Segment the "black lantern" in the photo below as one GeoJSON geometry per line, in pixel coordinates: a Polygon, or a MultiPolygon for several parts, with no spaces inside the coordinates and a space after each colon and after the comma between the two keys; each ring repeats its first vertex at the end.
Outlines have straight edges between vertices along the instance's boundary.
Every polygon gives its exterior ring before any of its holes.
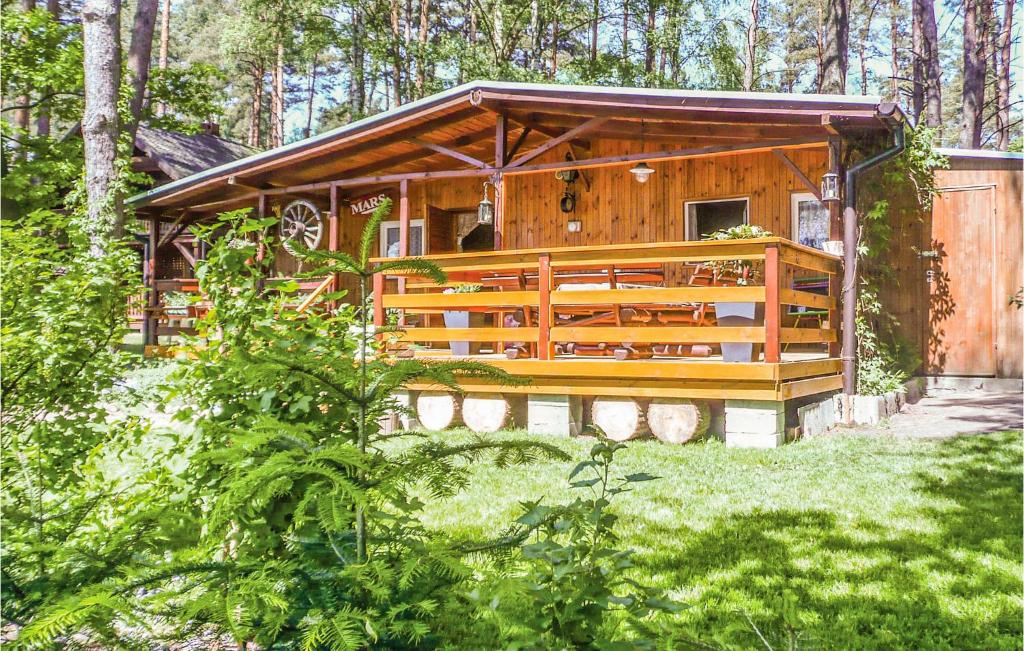
{"type": "Polygon", "coordinates": [[[827,172],[822,176],[821,187],[821,201],[826,202],[838,201],[841,200],[839,186],[839,175],[834,172],[827,172]]]}
{"type": "Polygon", "coordinates": [[[487,185],[494,185],[488,181],[485,181],[483,185],[483,197],[478,206],[478,224],[485,225],[492,225],[494,222],[494,203],[490,201],[487,195],[487,185]]]}

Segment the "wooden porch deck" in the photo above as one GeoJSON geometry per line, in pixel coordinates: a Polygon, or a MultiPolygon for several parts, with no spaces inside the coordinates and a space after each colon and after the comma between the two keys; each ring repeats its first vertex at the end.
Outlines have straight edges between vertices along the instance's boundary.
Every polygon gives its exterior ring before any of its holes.
{"type": "MultiPolygon", "coordinates": [[[[668,243],[510,251],[426,256],[449,274],[443,287],[413,273],[374,278],[374,304],[397,312],[404,330],[387,336],[386,348],[394,354],[485,361],[514,375],[531,378],[530,385],[502,386],[480,381],[466,381],[465,391],[707,399],[786,400],[841,388],[841,364],[836,343],[838,258],[777,237],[751,240],[668,243]],[[763,305],[763,320],[749,325],[719,324],[714,304],[744,302],[763,305]],[[722,359],[721,344],[746,343],[764,350],[748,362],[727,362],[722,359]],[[724,261],[741,260],[754,271],[745,286],[723,273],[709,272],[724,261]],[[447,329],[439,324],[443,310],[471,312],[482,325],[447,329]],[[453,357],[449,349],[421,347],[447,341],[469,342],[492,352],[453,357]],[[825,294],[799,290],[802,278],[824,277],[825,294]],[[465,283],[479,284],[479,292],[444,293],[445,289],[465,283]]],[[[375,310],[376,325],[384,324],[384,310],[375,310]]]]}

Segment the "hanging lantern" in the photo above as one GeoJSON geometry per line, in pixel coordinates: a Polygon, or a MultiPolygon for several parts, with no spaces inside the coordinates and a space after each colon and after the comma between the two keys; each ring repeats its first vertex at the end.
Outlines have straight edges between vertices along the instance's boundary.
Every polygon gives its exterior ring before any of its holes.
{"type": "Polygon", "coordinates": [[[834,172],[827,172],[822,176],[821,187],[821,202],[828,202],[837,201],[841,200],[839,186],[839,175],[834,172]]]}
{"type": "Polygon", "coordinates": [[[483,185],[483,197],[478,206],[478,224],[485,225],[492,225],[494,222],[494,203],[490,201],[487,195],[487,185],[493,185],[489,181],[485,181],[483,185]]]}
{"type": "Polygon", "coordinates": [[[644,162],[641,162],[629,170],[638,183],[646,183],[650,176],[656,171],[644,162]]]}

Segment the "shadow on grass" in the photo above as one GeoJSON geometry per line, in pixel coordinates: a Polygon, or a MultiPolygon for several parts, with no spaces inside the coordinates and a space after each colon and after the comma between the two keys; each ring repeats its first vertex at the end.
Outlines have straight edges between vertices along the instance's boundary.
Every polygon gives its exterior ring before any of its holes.
{"type": "Polygon", "coordinates": [[[651,520],[645,525],[660,538],[679,541],[678,549],[657,549],[636,558],[645,571],[663,577],[665,584],[686,587],[694,608],[685,615],[686,634],[732,648],[764,648],[746,621],[746,612],[776,649],[783,648],[788,627],[796,629],[805,648],[873,649],[1020,649],[1022,636],[1021,581],[1022,483],[1020,433],[1004,433],[990,436],[957,438],[935,445],[934,454],[924,457],[907,484],[916,499],[876,517],[848,516],[839,509],[825,510],[808,503],[806,510],[767,509],[725,516],[699,531],[672,528],[651,520]]]}

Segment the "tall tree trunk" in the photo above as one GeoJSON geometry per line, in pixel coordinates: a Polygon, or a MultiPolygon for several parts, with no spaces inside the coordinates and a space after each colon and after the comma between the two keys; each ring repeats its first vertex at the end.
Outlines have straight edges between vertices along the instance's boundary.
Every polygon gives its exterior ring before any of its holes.
{"type": "Polygon", "coordinates": [[[392,65],[394,106],[397,107],[402,104],[402,64],[400,14],[399,0],[390,0],[390,19],[392,42],[392,65]]]}
{"type": "Polygon", "coordinates": [[[273,147],[281,147],[284,143],[285,100],[284,95],[284,46],[283,39],[279,39],[276,49],[275,63],[272,74],[271,110],[273,147]]]}
{"type": "Polygon", "coordinates": [[[540,0],[530,0],[530,47],[527,62],[527,67],[539,71],[543,68],[543,55],[541,45],[542,39],[540,25],[540,0]]]}
{"type": "MultiPolygon", "coordinates": [[[[51,100],[43,100],[38,107],[37,122],[37,135],[47,137],[51,134],[51,100]]],[[[59,0],[47,0],[47,10],[51,15],[52,20],[59,23],[61,16],[61,8],[59,0]]],[[[41,92],[44,97],[48,97],[52,92],[52,88],[42,88],[41,92]]]]}
{"type": "Polygon", "coordinates": [[[313,117],[318,67],[318,57],[314,52],[311,63],[310,79],[308,92],[307,107],[306,124],[304,130],[304,137],[309,138],[311,134],[311,128],[313,117]]]}
{"type": "MultiPolygon", "coordinates": [[[[30,133],[31,119],[30,105],[32,101],[32,89],[29,87],[24,95],[19,96],[15,100],[16,108],[13,112],[13,125],[17,131],[13,134],[12,139],[16,146],[18,151],[18,157],[24,158],[27,154],[22,144],[22,136],[30,133]]],[[[35,0],[21,0],[20,9],[24,12],[28,12],[34,10],[36,6],[35,0]]]]}
{"type": "Polygon", "coordinates": [[[426,53],[428,41],[429,29],[429,22],[430,0],[421,0],[420,5],[420,14],[418,38],[417,59],[417,77],[416,82],[417,94],[417,98],[421,98],[425,96],[425,86],[427,78],[427,58],[426,53]]]}
{"type": "Polygon", "coordinates": [[[261,143],[262,129],[263,97],[264,77],[265,73],[262,65],[252,64],[252,87],[250,111],[250,118],[247,144],[252,147],[256,148],[260,148],[261,143]]]}
{"type": "Polygon", "coordinates": [[[846,94],[846,80],[848,68],[848,5],[847,0],[827,0],[827,9],[825,25],[824,53],[822,81],[822,92],[833,94],[846,94]]]}
{"type": "Polygon", "coordinates": [[[353,4],[351,9],[352,13],[351,78],[350,99],[350,119],[356,119],[364,114],[366,106],[365,61],[363,13],[362,5],[358,2],[353,4]]]}
{"type": "Polygon", "coordinates": [[[656,49],[655,45],[656,29],[656,21],[657,7],[656,0],[648,0],[647,5],[646,30],[644,36],[644,69],[646,78],[645,85],[652,86],[654,82],[652,78],[654,69],[656,49]]]}
{"type": "Polygon", "coordinates": [[[923,55],[923,65],[924,75],[927,82],[925,89],[925,124],[930,127],[941,128],[942,122],[941,76],[942,72],[939,50],[937,26],[934,5],[934,0],[914,0],[920,7],[923,55]]]}
{"type": "Polygon", "coordinates": [[[141,115],[150,69],[154,30],[159,0],[138,0],[133,25],[127,60],[127,71],[132,93],[130,98],[128,122],[125,127],[129,142],[133,143],[141,115]]]}
{"type": "Polygon", "coordinates": [[[593,0],[592,9],[592,15],[590,41],[590,60],[592,71],[597,62],[598,52],[598,42],[600,15],[600,0],[593,0]]]}
{"type": "Polygon", "coordinates": [[[911,104],[914,123],[920,123],[924,108],[925,87],[927,83],[924,73],[924,46],[922,32],[921,2],[917,0],[912,0],[912,39],[911,65],[912,75],[911,104]]]}
{"type": "Polygon", "coordinates": [[[560,37],[559,28],[559,14],[556,8],[552,20],[551,64],[548,79],[553,82],[556,77],[558,69],[559,37],[560,37]]]}
{"type": "Polygon", "coordinates": [[[752,91],[754,86],[756,63],[756,50],[760,9],[759,0],[750,0],[749,21],[747,29],[746,48],[747,49],[744,73],[744,91],[752,91]]]}
{"type": "Polygon", "coordinates": [[[982,4],[986,0],[964,0],[962,117],[961,121],[960,146],[964,148],[979,148],[981,143],[982,115],[984,100],[986,66],[985,61],[984,26],[984,12],[982,4]]]}
{"type": "Polygon", "coordinates": [[[899,102],[899,81],[901,72],[901,68],[899,58],[899,14],[900,0],[891,0],[890,5],[890,57],[891,79],[891,98],[893,102],[899,102]]]}
{"type": "Polygon", "coordinates": [[[1011,132],[1010,121],[1010,102],[1013,19],[1015,0],[1005,0],[1004,11],[999,43],[998,67],[996,77],[997,109],[997,149],[1004,151],[1009,149],[1011,132]]]}
{"type": "Polygon", "coordinates": [[[860,34],[857,45],[860,68],[860,92],[864,95],[868,95],[868,81],[867,50],[871,37],[871,28],[880,0],[873,0],[868,10],[868,14],[860,34]]]}
{"type": "Polygon", "coordinates": [[[621,65],[623,72],[622,78],[623,83],[628,83],[627,74],[630,68],[629,28],[630,13],[629,4],[629,0],[622,0],[622,50],[621,65]]]}
{"type": "Polygon", "coordinates": [[[105,249],[104,242],[107,237],[120,237],[123,233],[123,217],[121,199],[117,190],[115,165],[119,132],[119,122],[117,106],[121,82],[120,17],[120,0],[85,0],[82,9],[82,20],[84,51],[84,87],[85,101],[82,123],[87,201],[87,225],[94,255],[101,255],[105,249]]]}
{"type": "MultiPolygon", "coordinates": [[[[170,24],[171,8],[171,0],[163,0],[161,15],[161,25],[158,64],[159,70],[165,71],[168,66],[170,24]]],[[[167,111],[167,106],[165,102],[161,101],[156,108],[156,115],[161,116],[165,115],[167,111]]]]}

